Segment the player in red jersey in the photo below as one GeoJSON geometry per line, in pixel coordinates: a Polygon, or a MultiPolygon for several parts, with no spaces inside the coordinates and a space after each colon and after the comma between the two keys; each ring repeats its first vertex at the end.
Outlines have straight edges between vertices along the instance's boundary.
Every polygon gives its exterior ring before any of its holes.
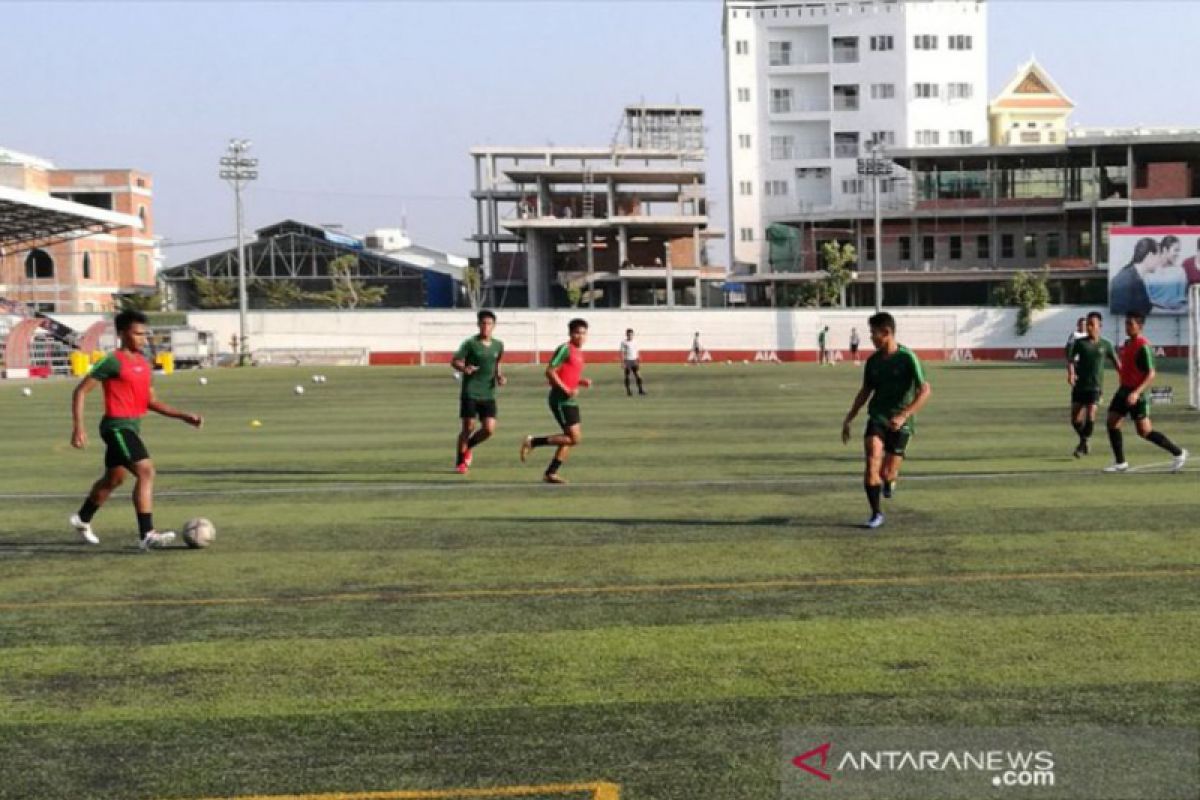
{"type": "Polygon", "coordinates": [[[91,527],[91,521],[97,511],[123,482],[128,474],[132,474],[136,481],[133,497],[142,549],[165,546],[175,539],[172,531],[158,532],[154,527],[152,513],[155,469],[148,452],[140,437],[140,420],[150,411],[185,422],[198,429],[204,421],[200,415],[181,412],[157,400],[151,384],[152,367],[142,353],[148,337],[145,315],[137,311],[124,311],[117,315],[114,322],[121,346],[95,365],[74,391],[72,404],[73,422],[72,446],[80,450],[87,445],[88,438],[84,426],[84,408],[87,394],[101,384],[104,394],[105,414],[100,424],[100,436],[107,446],[104,475],[96,481],[78,513],[69,521],[87,544],[100,544],[91,527]]]}
{"type": "Polygon", "coordinates": [[[587,321],[575,318],[569,322],[570,340],[559,347],[552,358],[545,373],[551,388],[548,401],[551,411],[562,430],[561,434],[525,438],[520,449],[520,458],[523,463],[534,448],[553,445],[557,448],[554,456],[547,468],[543,478],[545,482],[559,484],[567,482],[558,475],[558,470],[567,458],[571,448],[580,444],[582,439],[581,418],[577,397],[579,387],[587,388],[592,385],[591,379],[583,378],[584,359],[581,349],[586,340],[588,329],[587,321]]]}
{"type": "Polygon", "coordinates": [[[1153,430],[1150,418],[1149,399],[1145,395],[1156,375],[1152,345],[1142,334],[1144,315],[1133,310],[1126,315],[1125,328],[1128,338],[1120,351],[1119,362],[1120,387],[1113,397],[1108,410],[1107,429],[1114,455],[1114,463],[1103,471],[1112,473],[1128,471],[1129,465],[1125,458],[1121,426],[1127,414],[1134,422],[1139,436],[1172,453],[1171,472],[1180,472],[1188,458],[1188,452],[1180,448],[1161,433],[1153,430]]]}

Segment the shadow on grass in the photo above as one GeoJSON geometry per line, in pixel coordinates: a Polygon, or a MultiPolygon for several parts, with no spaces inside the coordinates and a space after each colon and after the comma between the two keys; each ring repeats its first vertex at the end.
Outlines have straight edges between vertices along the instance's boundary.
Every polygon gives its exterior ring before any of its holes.
{"type": "Polygon", "coordinates": [[[52,541],[0,541],[0,558],[7,555],[26,554],[71,555],[92,557],[136,555],[140,552],[135,544],[129,549],[114,550],[110,549],[102,549],[82,542],[52,541]]]}

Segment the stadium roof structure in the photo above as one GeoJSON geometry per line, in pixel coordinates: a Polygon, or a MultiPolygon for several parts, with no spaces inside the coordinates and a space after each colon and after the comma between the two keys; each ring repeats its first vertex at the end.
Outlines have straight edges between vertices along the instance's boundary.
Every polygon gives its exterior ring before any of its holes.
{"type": "Polygon", "coordinates": [[[26,249],[110,231],[117,228],[127,227],[139,230],[143,227],[142,221],[136,216],[106,210],[41,194],[0,185],[0,247],[26,249]]]}

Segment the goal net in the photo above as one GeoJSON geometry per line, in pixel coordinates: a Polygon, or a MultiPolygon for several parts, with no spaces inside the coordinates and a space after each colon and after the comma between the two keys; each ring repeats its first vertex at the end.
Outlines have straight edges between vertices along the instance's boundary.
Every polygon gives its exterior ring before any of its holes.
{"type": "MultiPolygon", "coordinates": [[[[463,341],[478,332],[477,325],[472,321],[457,322],[421,321],[418,325],[418,347],[421,365],[446,362],[463,341]]],[[[495,329],[494,336],[504,343],[505,352],[504,363],[539,363],[540,348],[537,323],[506,321],[495,329]]]]}
{"type": "MultiPolygon", "coordinates": [[[[945,360],[958,359],[957,318],[951,314],[933,314],[907,315],[898,320],[897,340],[911,350],[940,352],[940,358],[945,360]]],[[[837,315],[819,317],[818,332],[828,326],[827,346],[833,358],[840,361],[849,352],[851,332],[856,329],[860,340],[860,358],[869,357],[873,351],[867,320],[873,312],[865,308],[862,316],[837,315]]],[[[810,342],[800,342],[801,349],[816,349],[817,343],[815,338],[810,342]]]]}

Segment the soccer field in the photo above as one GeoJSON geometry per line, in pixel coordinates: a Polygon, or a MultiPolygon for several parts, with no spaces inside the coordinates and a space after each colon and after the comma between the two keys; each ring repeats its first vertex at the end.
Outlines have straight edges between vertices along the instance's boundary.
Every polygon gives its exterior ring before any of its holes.
{"type": "MultiPolygon", "coordinates": [[[[859,441],[840,445],[840,422],[861,378],[854,366],[716,365],[645,368],[649,397],[626,398],[615,364],[588,368],[598,386],[582,395],[584,442],[563,469],[569,487],[539,483],[549,450],[517,461],[522,435],[553,432],[540,369],[513,365],[500,400],[500,432],[478,450],[470,476],[452,474],[458,387],[445,368],[328,369],[326,385],[308,382],[313,370],[267,369],[176,374],[156,381],[161,399],[208,417],[202,432],[158,417],[143,432],[159,469],[156,519],[161,530],[204,515],[219,529],[213,548],[138,553],[128,486],[95,518],[100,547],[81,545],[66,523],[99,471],[98,399],[88,405],[89,451],[70,449],[69,383],[0,387],[0,799],[160,799],[379,792],[407,798],[508,797],[644,800],[761,800],[778,796],[782,729],[818,725],[1200,724],[1200,527],[1196,521],[1198,470],[1100,475],[1111,458],[1101,424],[1089,458],[1074,460],[1064,371],[1057,366],[928,365],[933,390],[883,530],[867,533],[859,441]]],[[[1177,405],[1154,407],[1155,423],[1175,441],[1200,453],[1200,414],[1177,405]]],[[[1126,431],[1133,466],[1163,464],[1168,456],[1126,431]]],[[[1169,364],[1158,379],[1185,396],[1186,378],[1169,364]]]]}

